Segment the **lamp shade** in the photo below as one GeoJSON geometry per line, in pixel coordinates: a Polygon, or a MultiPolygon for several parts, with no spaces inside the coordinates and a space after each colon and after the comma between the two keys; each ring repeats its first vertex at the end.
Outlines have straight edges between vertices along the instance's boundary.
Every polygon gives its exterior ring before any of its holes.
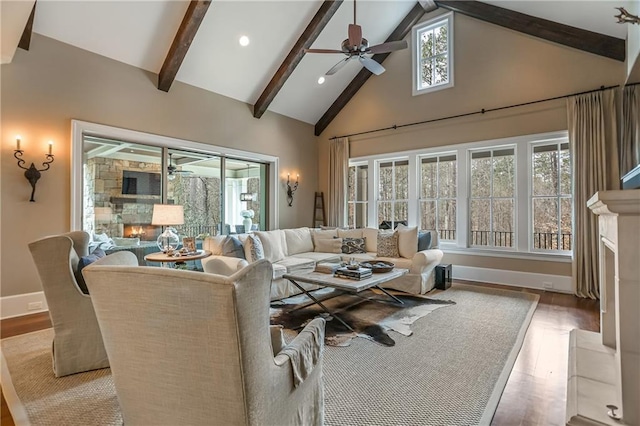
{"type": "Polygon", "coordinates": [[[152,221],[152,225],[169,226],[184,225],[184,213],[182,205],[176,205],[154,204],[153,210],[152,221]]]}
{"type": "Polygon", "coordinates": [[[110,207],[95,207],[94,210],[95,217],[95,221],[100,223],[105,222],[110,222],[112,217],[112,211],[110,207]]]}

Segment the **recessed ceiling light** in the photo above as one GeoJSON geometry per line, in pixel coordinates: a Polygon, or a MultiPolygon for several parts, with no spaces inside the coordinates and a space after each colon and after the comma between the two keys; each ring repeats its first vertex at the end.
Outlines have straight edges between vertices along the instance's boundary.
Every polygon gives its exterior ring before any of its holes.
{"type": "Polygon", "coordinates": [[[244,47],[245,46],[249,45],[250,41],[248,37],[244,35],[242,36],[241,36],[239,40],[239,44],[244,47]]]}
{"type": "Polygon", "coordinates": [[[325,82],[325,78],[324,76],[320,76],[317,82],[321,85],[322,84],[325,82]]]}

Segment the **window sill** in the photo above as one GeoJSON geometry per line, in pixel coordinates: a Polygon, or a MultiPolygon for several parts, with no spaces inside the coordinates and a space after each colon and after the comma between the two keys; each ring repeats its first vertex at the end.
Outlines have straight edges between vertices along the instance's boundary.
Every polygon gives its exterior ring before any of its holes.
{"type": "Polygon", "coordinates": [[[498,250],[471,248],[461,248],[456,246],[441,242],[439,248],[446,254],[448,253],[455,254],[477,256],[490,257],[509,258],[526,260],[547,261],[551,262],[568,263],[572,262],[572,254],[551,254],[532,252],[520,252],[504,250],[498,250]]]}

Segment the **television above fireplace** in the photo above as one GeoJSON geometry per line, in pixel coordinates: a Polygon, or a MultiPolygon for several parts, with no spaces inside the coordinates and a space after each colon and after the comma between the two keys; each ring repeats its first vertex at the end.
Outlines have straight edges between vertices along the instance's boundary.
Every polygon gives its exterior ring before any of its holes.
{"type": "Polygon", "coordinates": [[[161,195],[161,177],[160,173],[146,172],[123,170],[122,189],[122,194],[133,195],[153,195],[157,196],[161,195]]]}

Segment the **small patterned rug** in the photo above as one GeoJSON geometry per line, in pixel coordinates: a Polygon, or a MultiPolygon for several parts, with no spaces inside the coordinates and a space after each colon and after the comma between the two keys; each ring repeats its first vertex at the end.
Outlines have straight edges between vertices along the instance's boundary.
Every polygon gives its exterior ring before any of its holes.
{"type": "MultiPolygon", "coordinates": [[[[410,326],[417,320],[439,308],[454,305],[453,301],[435,299],[396,292],[392,294],[402,301],[402,305],[380,291],[374,290],[356,294],[343,294],[321,302],[333,313],[349,325],[354,330],[349,330],[345,325],[327,313],[317,303],[304,307],[311,302],[307,296],[301,295],[273,303],[271,310],[271,325],[281,325],[288,330],[300,330],[315,317],[321,316],[327,319],[325,330],[325,343],[330,346],[350,346],[352,338],[361,337],[386,346],[395,346],[395,341],[388,332],[393,331],[408,337],[413,333],[410,326]]],[[[333,295],[334,289],[324,289],[311,293],[316,297],[327,297],[333,295]]]]}

